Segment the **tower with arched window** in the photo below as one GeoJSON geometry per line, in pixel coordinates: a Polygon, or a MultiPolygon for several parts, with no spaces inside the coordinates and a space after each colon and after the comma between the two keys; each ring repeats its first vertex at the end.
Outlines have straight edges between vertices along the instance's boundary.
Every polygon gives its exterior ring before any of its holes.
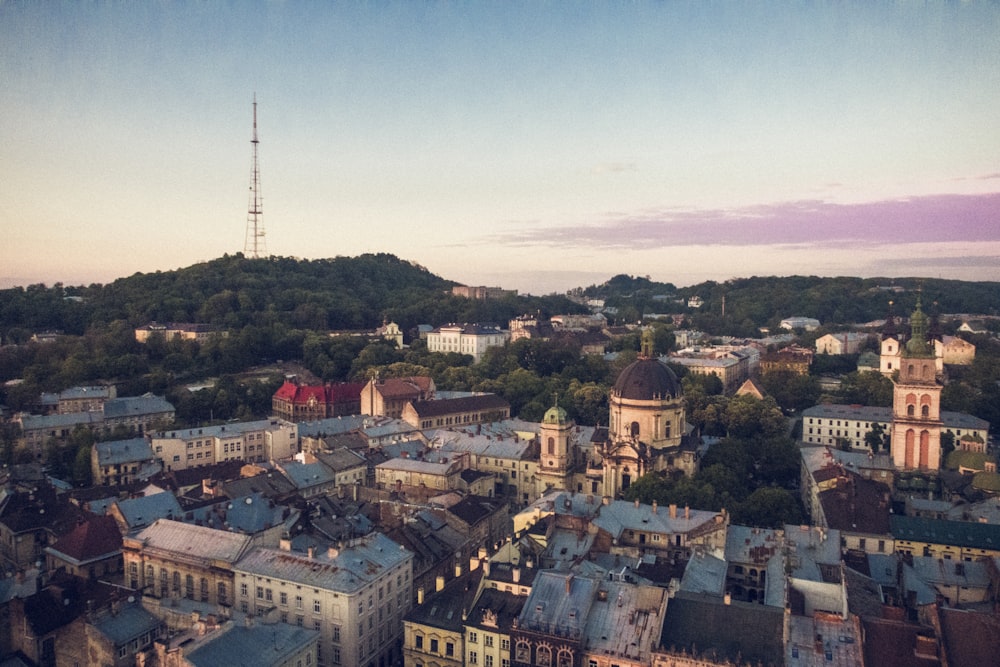
{"type": "Polygon", "coordinates": [[[573,460],[572,444],[572,436],[575,424],[568,416],[565,410],[556,404],[547,411],[539,428],[539,458],[538,479],[547,487],[570,490],[570,486],[573,460]]]}
{"type": "Polygon", "coordinates": [[[899,357],[898,377],[894,382],[893,415],[891,434],[891,448],[894,465],[899,469],[910,470],[914,469],[937,471],[940,467],[940,444],[942,425],[940,414],[940,403],[942,387],[938,379],[934,349],[927,339],[927,316],[922,312],[919,301],[911,319],[911,335],[899,357]]]}

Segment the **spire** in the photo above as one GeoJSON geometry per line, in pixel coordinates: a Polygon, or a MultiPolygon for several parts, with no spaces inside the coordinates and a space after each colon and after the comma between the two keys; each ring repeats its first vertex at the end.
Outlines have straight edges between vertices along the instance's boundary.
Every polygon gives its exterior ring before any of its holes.
{"type": "Polygon", "coordinates": [[[888,310],[885,323],[882,332],[882,339],[895,338],[898,336],[898,331],[894,314],[893,313],[893,301],[889,299],[888,306],[888,310]]]}
{"type": "Polygon", "coordinates": [[[253,103],[252,157],[251,179],[244,251],[247,256],[251,258],[267,257],[267,253],[264,241],[265,234],[262,216],[262,198],[260,186],[260,174],[258,154],[257,111],[256,96],[254,92],[253,103]]]}

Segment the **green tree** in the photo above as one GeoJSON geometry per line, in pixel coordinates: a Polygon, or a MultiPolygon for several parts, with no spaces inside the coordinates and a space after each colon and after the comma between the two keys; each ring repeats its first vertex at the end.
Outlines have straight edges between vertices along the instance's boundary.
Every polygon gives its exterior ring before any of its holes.
{"type": "Polygon", "coordinates": [[[733,522],[742,525],[766,528],[779,528],[787,524],[800,524],[804,515],[800,504],[794,495],[785,489],[774,487],[762,487],[757,489],[743,502],[734,508],[732,518],[733,522]]]}
{"type": "Polygon", "coordinates": [[[845,375],[841,383],[839,394],[842,401],[849,404],[856,404],[870,406],[888,407],[892,405],[893,397],[893,386],[892,381],[881,373],[872,371],[860,372],[855,371],[845,375]]]}
{"type": "Polygon", "coordinates": [[[887,444],[887,435],[883,426],[877,422],[873,422],[871,428],[865,433],[864,441],[873,453],[878,453],[881,448],[887,444]]]}

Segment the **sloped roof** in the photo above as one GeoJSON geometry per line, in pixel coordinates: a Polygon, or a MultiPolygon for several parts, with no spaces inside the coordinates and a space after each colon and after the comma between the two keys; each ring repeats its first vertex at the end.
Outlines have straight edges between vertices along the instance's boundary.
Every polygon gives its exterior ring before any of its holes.
{"type": "Polygon", "coordinates": [[[660,643],[664,648],[691,651],[695,650],[701,655],[715,655],[717,660],[728,660],[742,664],[759,664],[765,666],[779,666],[784,664],[783,631],[784,609],[732,600],[730,604],[724,604],[722,597],[681,591],[668,603],[660,643]]]}
{"type": "Polygon", "coordinates": [[[155,458],[151,445],[142,437],[123,440],[102,442],[95,443],[94,447],[97,452],[98,464],[102,466],[144,461],[155,458]]]}
{"type": "Polygon", "coordinates": [[[160,519],[134,536],[148,548],[167,550],[197,557],[231,563],[235,563],[243,554],[252,541],[249,536],[203,527],[165,519],[160,519]]]}
{"type": "Polygon", "coordinates": [[[500,396],[493,394],[484,394],[457,398],[422,401],[412,401],[413,408],[420,418],[426,418],[476,410],[501,410],[510,408],[510,404],[500,396]]]}
{"type": "Polygon", "coordinates": [[[113,517],[107,516],[92,516],[78,524],[73,530],[60,538],[46,550],[64,559],[72,560],[78,563],[85,563],[89,561],[110,556],[121,552],[122,544],[122,537],[117,524],[113,517]]]}

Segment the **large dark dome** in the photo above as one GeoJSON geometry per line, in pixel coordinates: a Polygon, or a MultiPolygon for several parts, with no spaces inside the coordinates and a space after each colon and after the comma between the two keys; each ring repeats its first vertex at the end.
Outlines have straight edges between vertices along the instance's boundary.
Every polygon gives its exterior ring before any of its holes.
{"type": "Polygon", "coordinates": [[[641,358],[624,369],[618,377],[612,392],[624,399],[633,400],[660,400],[679,397],[682,393],[680,384],[672,370],[657,359],[641,358]]]}

